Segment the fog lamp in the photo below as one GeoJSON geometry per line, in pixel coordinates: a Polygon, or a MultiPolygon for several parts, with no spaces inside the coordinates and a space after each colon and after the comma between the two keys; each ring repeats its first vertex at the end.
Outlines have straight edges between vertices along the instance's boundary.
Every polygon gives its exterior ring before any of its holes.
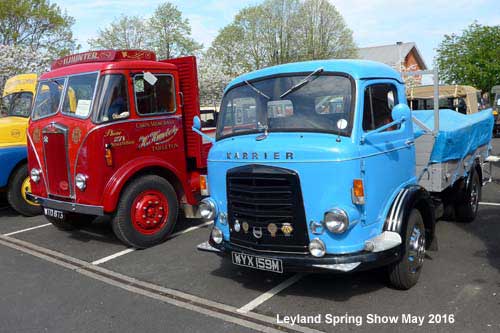
{"type": "Polygon", "coordinates": [[[88,176],[84,175],[85,174],[78,173],[75,177],[75,184],[77,188],[81,191],[83,191],[86,189],[87,185],[88,176]]]}
{"type": "Polygon", "coordinates": [[[309,244],[309,250],[312,256],[313,255],[315,257],[322,257],[325,255],[326,249],[324,244],[320,239],[316,238],[317,239],[313,239],[309,244]]]}
{"type": "Polygon", "coordinates": [[[221,244],[223,240],[223,236],[222,231],[218,228],[214,226],[211,233],[211,237],[213,241],[217,244],[221,244]]]}
{"type": "Polygon", "coordinates": [[[30,173],[30,177],[33,182],[38,183],[40,181],[41,177],[41,170],[39,169],[33,168],[30,173]]]}
{"type": "Polygon", "coordinates": [[[209,221],[214,220],[217,216],[217,208],[215,203],[212,199],[208,198],[206,198],[201,201],[199,206],[199,210],[201,217],[204,221],[209,221]]]}
{"type": "Polygon", "coordinates": [[[349,219],[347,214],[344,210],[335,208],[325,213],[324,218],[324,222],[323,220],[325,226],[330,232],[338,234],[343,233],[348,229],[349,225],[349,219]]]}

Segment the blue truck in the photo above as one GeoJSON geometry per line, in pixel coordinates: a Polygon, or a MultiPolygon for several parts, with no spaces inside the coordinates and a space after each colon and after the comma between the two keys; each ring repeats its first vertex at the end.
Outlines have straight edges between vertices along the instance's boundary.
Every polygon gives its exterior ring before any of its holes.
{"type": "MultiPolygon", "coordinates": [[[[200,215],[206,220],[215,220],[208,242],[199,245],[198,249],[229,257],[235,265],[274,272],[309,271],[349,272],[387,265],[390,283],[397,289],[408,289],[417,283],[423,264],[426,251],[436,247],[435,224],[441,217],[469,223],[476,217],[483,183],[487,182],[490,172],[487,161],[490,154],[493,119],[491,109],[471,115],[463,115],[451,110],[433,110],[411,111],[407,104],[404,83],[400,74],[388,66],[376,62],[357,60],[322,60],[281,65],[252,72],[238,77],[227,86],[222,100],[215,138],[208,157],[208,183],[207,196],[200,205],[200,215]]],[[[200,119],[194,119],[193,130],[199,132],[200,119]]]]}

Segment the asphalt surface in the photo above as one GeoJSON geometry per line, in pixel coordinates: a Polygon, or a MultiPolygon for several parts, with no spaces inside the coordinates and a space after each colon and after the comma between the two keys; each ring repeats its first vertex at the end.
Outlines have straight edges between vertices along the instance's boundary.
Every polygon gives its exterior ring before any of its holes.
{"type": "MultiPolygon", "coordinates": [[[[442,221],[437,224],[438,251],[429,252],[418,284],[409,291],[398,291],[388,287],[384,270],[378,270],[345,275],[321,274],[280,276],[238,268],[214,255],[197,251],[195,246],[208,239],[209,227],[198,221],[180,221],[176,227],[176,236],[165,243],[147,250],[130,251],[115,238],[106,219],[97,220],[86,229],[72,232],[62,232],[48,225],[44,217],[24,218],[7,208],[0,208],[0,262],[0,332],[216,332],[239,332],[285,330],[306,331],[310,328],[322,331],[438,331],[451,332],[500,331],[500,167],[494,167],[494,182],[483,189],[483,196],[478,217],[471,225],[442,221]],[[299,315],[320,316],[321,322],[302,323],[298,326],[279,326],[277,320],[283,321],[286,317],[299,315]],[[422,315],[423,324],[402,323],[403,317],[412,319],[422,315]],[[398,320],[397,324],[370,323],[370,318],[382,320],[398,320]],[[249,312],[241,314],[241,308],[250,303],[254,306],[246,307],[249,312]],[[333,319],[343,322],[333,324],[333,319]]],[[[494,139],[494,153],[500,156],[500,139],[494,139]]]]}

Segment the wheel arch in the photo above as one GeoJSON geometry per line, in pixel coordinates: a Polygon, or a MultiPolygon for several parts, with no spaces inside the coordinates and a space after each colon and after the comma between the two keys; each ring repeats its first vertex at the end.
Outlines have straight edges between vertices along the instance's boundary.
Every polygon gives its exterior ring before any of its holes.
{"type": "Polygon", "coordinates": [[[406,229],[411,210],[416,209],[419,211],[423,218],[426,234],[426,238],[427,248],[431,244],[434,238],[436,221],[434,204],[429,192],[422,187],[417,185],[413,185],[404,188],[400,191],[392,203],[385,221],[384,228],[385,231],[392,231],[400,234],[404,245],[406,241],[406,229]]]}
{"type": "MultiPolygon", "coordinates": [[[[7,184],[9,187],[13,179],[14,175],[18,169],[22,167],[23,165],[28,164],[28,161],[26,157],[17,162],[12,168],[10,171],[7,184]]],[[[29,171],[28,169],[28,173],[29,175],[29,171]]]]}
{"type": "Polygon", "coordinates": [[[104,209],[105,212],[110,212],[114,211],[123,192],[131,182],[145,175],[157,175],[165,179],[173,186],[178,198],[179,202],[185,201],[187,193],[186,182],[182,177],[180,172],[173,167],[168,162],[154,159],[156,160],[147,160],[133,166],[129,165],[131,161],[125,165],[109,180],[105,190],[106,195],[103,195],[104,209]]]}

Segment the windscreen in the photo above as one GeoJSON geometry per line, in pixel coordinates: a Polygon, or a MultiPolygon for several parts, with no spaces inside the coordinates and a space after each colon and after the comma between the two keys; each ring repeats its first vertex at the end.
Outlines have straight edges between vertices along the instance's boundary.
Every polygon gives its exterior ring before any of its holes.
{"type": "Polygon", "coordinates": [[[344,136],[350,136],[352,125],[353,84],[351,80],[344,76],[324,74],[313,75],[298,75],[282,76],[244,83],[229,90],[223,98],[217,129],[217,139],[237,135],[261,132],[266,129],[270,132],[295,132],[308,131],[333,133],[344,136]]]}
{"type": "Polygon", "coordinates": [[[7,117],[11,116],[20,117],[29,117],[31,109],[33,96],[32,92],[18,92],[3,97],[0,103],[0,117],[7,117]]]}
{"type": "Polygon", "coordinates": [[[44,81],[39,82],[36,96],[34,104],[33,111],[32,119],[35,120],[55,114],[57,111],[61,100],[61,96],[64,88],[65,78],[60,78],[44,81]]]}

